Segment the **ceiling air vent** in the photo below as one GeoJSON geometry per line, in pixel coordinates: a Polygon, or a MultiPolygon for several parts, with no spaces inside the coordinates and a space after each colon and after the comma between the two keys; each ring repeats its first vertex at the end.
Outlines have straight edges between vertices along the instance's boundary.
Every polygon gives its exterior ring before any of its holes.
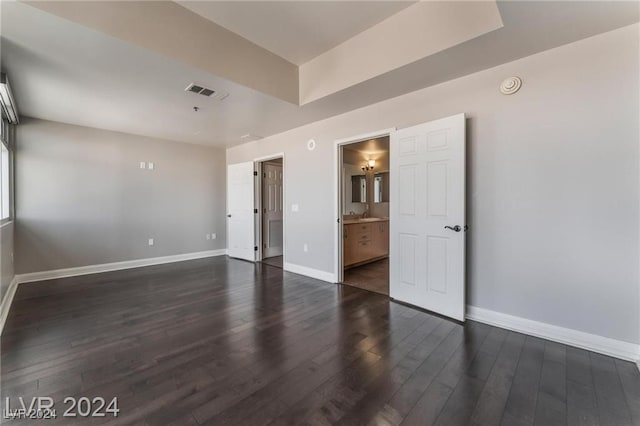
{"type": "Polygon", "coordinates": [[[184,90],[190,92],[204,96],[222,101],[228,97],[228,93],[222,91],[218,91],[193,83],[192,83],[184,90]]]}

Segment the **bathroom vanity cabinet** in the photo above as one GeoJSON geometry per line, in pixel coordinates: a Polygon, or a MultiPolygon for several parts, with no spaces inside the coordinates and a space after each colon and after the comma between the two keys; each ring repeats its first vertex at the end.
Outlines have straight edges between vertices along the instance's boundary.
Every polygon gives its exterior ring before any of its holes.
{"type": "Polygon", "coordinates": [[[388,219],[380,218],[370,218],[366,219],[344,220],[343,239],[343,246],[344,266],[347,267],[365,263],[387,257],[389,252],[389,223],[388,219]]]}

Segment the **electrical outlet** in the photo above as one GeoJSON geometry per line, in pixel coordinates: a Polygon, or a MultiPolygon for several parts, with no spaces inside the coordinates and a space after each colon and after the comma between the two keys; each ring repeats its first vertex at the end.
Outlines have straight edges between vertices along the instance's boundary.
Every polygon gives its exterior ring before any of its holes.
{"type": "Polygon", "coordinates": [[[146,162],[142,161],[139,164],[139,168],[142,169],[146,169],[146,162]]]}
{"type": "Polygon", "coordinates": [[[146,167],[150,170],[153,170],[154,168],[154,164],[153,162],[149,162],[148,165],[148,167],[146,167]]]}
{"type": "Polygon", "coordinates": [[[308,252],[308,245],[305,243],[303,246],[303,248],[304,252],[308,252]]]}
{"type": "Polygon", "coordinates": [[[214,233],[211,234],[211,239],[216,239],[216,234],[214,233]]]}
{"type": "Polygon", "coordinates": [[[292,204],[291,207],[291,211],[293,212],[297,212],[299,211],[299,207],[298,204],[292,204]]]}
{"type": "Polygon", "coordinates": [[[152,238],[151,237],[148,241],[148,245],[151,246],[155,245],[154,244],[154,239],[152,238]]]}
{"type": "Polygon", "coordinates": [[[206,240],[210,240],[211,239],[211,235],[210,234],[206,234],[206,240]]]}

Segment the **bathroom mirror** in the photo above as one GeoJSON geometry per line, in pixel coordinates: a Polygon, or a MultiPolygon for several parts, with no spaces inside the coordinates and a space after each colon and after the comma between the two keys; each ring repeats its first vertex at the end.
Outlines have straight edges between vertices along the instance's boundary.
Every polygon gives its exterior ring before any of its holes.
{"type": "Polygon", "coordinates": [[[352,193],[352,203],[367,203],[367,183],[365,175],[351,175],[352,193]]]}
{"type": "Polygon", "coordinates": [[[374,188],[374,203],[385,203],[389,202],[389,171],[382,171],[374,174],[373,184],[374,188]]]}

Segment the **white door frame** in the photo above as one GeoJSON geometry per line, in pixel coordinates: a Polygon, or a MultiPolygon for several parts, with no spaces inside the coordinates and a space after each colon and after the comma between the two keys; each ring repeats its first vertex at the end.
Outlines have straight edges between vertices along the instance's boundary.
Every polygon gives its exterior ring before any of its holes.
{"type": "MultiPolygon", "coordinates": [[[[286,261],[286,218],[287,214],[286,193],[286,177],[285,156],[284,152],[280,152],[269,155],[252,159],[254,163],[254,168],[259,178],[262,173],[262,163],[266,161],[277,159],[282,159],[283,187],[283,234],[282,238],[283,244],[283,268],[286,261]]],[[[254,206],[258,212],[255,216],[256,225],[255,226],[255,234],[254,241],[258,249],[255,254],[255,261],[262,261],[263,252],[262,231],[262,179],[255,179],[254,184],[254,206]]]]}
{"type": "Polygon", "coordinates": [[[334,169],[334,210],[336,213],[336,217],[334,221],[334,257],[334,282],[339,283],[343,282],[343,267],[342,244],[343,237],[342,216],[342,199],[341,195],[342,189],[342,174],[341,165],[342,159],[340,153],[343,146],[372,139],[389,136],[393,132],[397,130],[393,127],[364,134],[338,139],[334,141],[333,157],[334,169]]]}

